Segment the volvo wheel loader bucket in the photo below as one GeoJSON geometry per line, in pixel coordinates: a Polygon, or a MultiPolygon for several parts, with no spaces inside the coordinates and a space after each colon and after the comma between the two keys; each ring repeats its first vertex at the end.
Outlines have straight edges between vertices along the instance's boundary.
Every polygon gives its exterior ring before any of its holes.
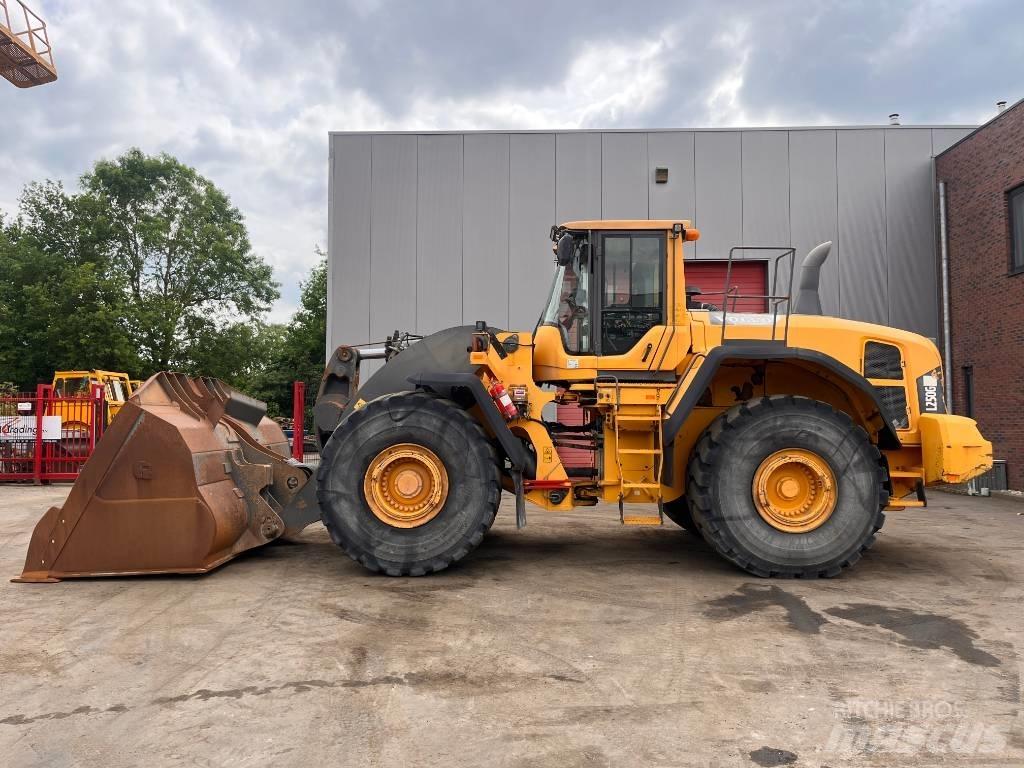
{"type": "Polygon", "coordinates": [[[318,517],[308,468],[288,458],[288,442],[279,426],[265,416],[265,404],[247,397],[214,379],[193,379],[174,373],[160,373],[151,378],[132,396],[108,428],[80,474],[62,508],[53,507],[36,523],[20,581],[55,581],[68,577],[166,573],[204,573],[244,551],[265,544],[286,532],[297,530],[318,517]]]}

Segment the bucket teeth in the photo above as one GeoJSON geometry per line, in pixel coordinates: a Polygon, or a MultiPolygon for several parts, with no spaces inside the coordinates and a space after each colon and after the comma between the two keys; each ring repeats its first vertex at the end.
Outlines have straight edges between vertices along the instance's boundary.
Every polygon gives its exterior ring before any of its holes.
{"type": "Polygon", "coordinates": [[[244,551],[279,537],[287,529],[281,512],[306,483],[309,470],[288,460],[288,442],[280,427],[265,416],[265,406],[213,379],[195,379],[172,373],[159,373],[146,382],[126,404],[112,422],[74,484],[63,506],[51,508],[37,523],[29,545],[24,571],[18,581],[49,582],[71,577],[160,573],[205,573],[244,551]]]}

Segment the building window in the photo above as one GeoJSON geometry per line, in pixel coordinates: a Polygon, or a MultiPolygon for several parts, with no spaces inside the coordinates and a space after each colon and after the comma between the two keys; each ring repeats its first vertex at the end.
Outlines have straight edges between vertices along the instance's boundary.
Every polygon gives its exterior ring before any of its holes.
{"type": "Polygon", "coordinates": [[[962,369],[963,374],[964,396],[964,407],[965,411],[964,415],[972,419],[974,414],[973,408],[974,394],[973,366],[964,366],[962,369]]]}
{"type": "Polygon", "coordinates": [[[1011,240],[1010,273],[1024,272],[1024,186],[1020,186],[1010,192],[1008,197],[1010,220],[1011,240]]]}

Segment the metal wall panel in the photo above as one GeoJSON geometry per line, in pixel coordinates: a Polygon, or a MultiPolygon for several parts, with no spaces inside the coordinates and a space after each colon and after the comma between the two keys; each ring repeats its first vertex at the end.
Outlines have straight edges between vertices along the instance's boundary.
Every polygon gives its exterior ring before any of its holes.
{"type": "Polygon", "coordinates": [[[739,132],[726,131],[722,132],[704,132],[695,134],[695,204],[694,223],[701,231],[701,239],[696,243],[695,254],[698,258],[727,258],[730,247],[742,244],[743,233],[741,151],[741,136],[739,132]]]}
{"type": "Polygon", "coordinates": [[[556,215],[555,140],[554,134],[513,134],[510,138],[509,213],[509,260],[508,264],[509,328],[532,331],[542,311],[554,272],[554,263],[549,232],[556,215]]]}
{"type": "Polygon", "coordinates": [[[556,224],[576,220],[601,219],[601,190],[602,162],[601,133],[573,133],[556,134],[556,224]]]}
{"type": "Polygon", "coordinates": [[[932,138],[930,129],[905,129],[885,132],[886,210],[886,238],[888,258],[888,312],[891,325],[934,338],[938,336],[936,253],[935,248],[935,219],[931,160],[932,138]]]}
{"type": "Polygon", "coordinates": [[[819,289],[824,314],[835,315],[840,312],[839,267],[841,257],[837,223],[838,211],[836,167],[836,131],[822,130],[790,131],[789,140],[790,174],[790,226],[793,246],[796,250],[797,270],[808,252],[822,242],[832,240],[833,247],[821,271],[819,289]]]}
{"type": "Polygon", "coordinates": [[[694,219],[695,199],[694,135],[690,132],[657,132],[648,134],[648,173],[650,218],[655,219],[694,219]],[[654,172],[657,167],[667,167],[669,172],[667,184],[657,184],[654,180],[654,172]]]}
{"type": "Polygon", "coordinates": [[[931,130],[932,138],[932,150],[933,156],[937,156],[961,139],[972,132],[975,129],[953,128],[936,128],[931,130]]]}
{"type": "Polygon", "coordinates": [[[509,187],[509,134],[466,134],[464,138],[463,266],[462,320],[469,324],[481,319],[496,327],[508,328],[508,285],[509,187]]]}
{"type": "Polygon", "coordinates": [[[885,211],[885,164],[884,129],[840,130],[837,137],[838,226],[841,247],[840,274],[841,316],[882,324],[888,322],[887,267],[885,211]]]}
{"type": "Polygon", "coordinates": [[[459,135],[425,135],[418,138],[416,315],[416,332],[425,334],[462,324],[462,297],[463,239],[462,228],[463,206],[463,137],[459,135]]]}
{"type": "Polygon", "coordinates": [[[602,217],[606,219],[645,219],[649,217],[648,187],[647,133],[602,133],[602,217]]]}
{"type": "MultiPolygon", "coordinates": [[[[789,135],[788,131],[745,131],[741,135],[742,209],[743,245],[758,246],[789,246],[791,242],[790,227],[790,200],[789,135]]],[[[769,258],[768,284],[770,288],[774,277],[774,262],[779,252],[738,251],[740,258],[769,258]]],[[[780,261],[780,272],[776,289],[780,295],[785,293],[789,273],[788,258],[780,261]]]]}
{"type": "Polygon", "coordinates": [[[417,266],[416,261],[417,180],[417,137],[413,135],[378,135],[373,137],[372,179],[371,254],[369,290],[370,298],[370,341],[382,340],[395,329],[408,330],[416,327],[417,266]]]}
{"type": "Polygon", "coordinates": [[[821,294],[824,311],[851,318],[888,323],[935,336],[937,313],[932,157],[971,131],[963,128],[903,128],[625,132],[567,132],[495,134],[335,134],[330,137],[328,346],[381,339],[396,327],[424,332],[483,318],[499,326],[530,327],[536,318],[551,278],[549,224],[568,220],[592,218],[692,218],[703,234],[689,253],[702,258],[725,258],[731,245],[793,243],[799,260],[817,243],[831,238],[835,248],[822,273],[821,294]],[[669,184],[654,184],[654,168],[669,167],[669,184]]]}
{"type": "Polygon", "coordinates": [[[327,337],[327,356],[331,354],[336,346],[343,343],[364,343],[370,340],[370,298],[366,288],[370,281],[371,159],[372,138],[367,135],[335,135],[330,138],[330,163],[329,194],[330,198],[328,243],[329,287],[327,337]]]}

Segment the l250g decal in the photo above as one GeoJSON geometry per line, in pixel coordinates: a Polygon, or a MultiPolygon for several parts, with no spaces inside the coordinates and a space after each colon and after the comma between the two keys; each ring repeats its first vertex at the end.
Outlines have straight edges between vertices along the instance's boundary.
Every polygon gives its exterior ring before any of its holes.
{"type": "Polygon", "coordinates": [[[921,413],[946,413],[940,367],[916,379],[919,408],[921,413]]]}

